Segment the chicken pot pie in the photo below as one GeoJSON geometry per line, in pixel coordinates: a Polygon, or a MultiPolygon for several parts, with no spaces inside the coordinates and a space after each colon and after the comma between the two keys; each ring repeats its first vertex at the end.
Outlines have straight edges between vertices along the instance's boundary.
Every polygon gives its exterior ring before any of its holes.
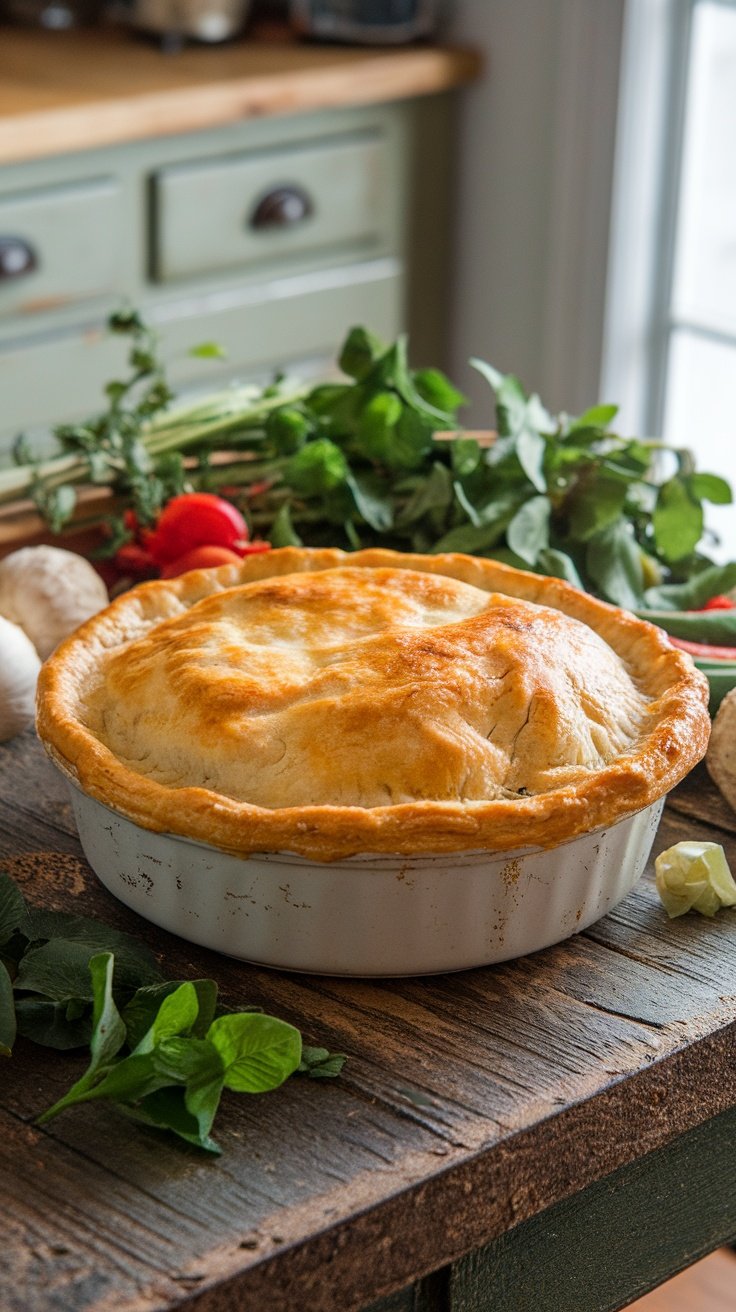
{"type": "Polygon", "coordinates": [[[705,753],[709,730],[707,681],[661,631],[564,583],[463,555],[420,556],[377,549],[354,553],[288,548],[250,557],[241,563],[141,585],[89,621],[60,646],[43,668],[39,685],[38,730],[51,755],[84,791],[145,828],[182,835],[238,854],[281,850],[323,862],[362,852],[409,854],[550,847],[633,814],[665,794],[705,753]]]}

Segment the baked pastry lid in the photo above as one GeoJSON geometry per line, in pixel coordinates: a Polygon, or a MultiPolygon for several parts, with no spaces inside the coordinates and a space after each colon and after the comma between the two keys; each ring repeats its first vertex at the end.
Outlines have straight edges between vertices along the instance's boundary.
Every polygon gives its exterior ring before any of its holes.
{"type": "Polygon", "coordinates": [[[41,670],[38,695],[38,732],[50,755],[82,790],[146,829],[177,834],[238,855],[280,850],[318,861],[331,861],[359,853],[417,854],[549,848],[638,812],[668,792],[704,756],[710,728],[707,682],[685,653],[672,647],[662,631],[561,581],[522,572],[494,561],[457,554],[426,556],[378,549],[356,552],[284,548],[246,558],[243,562],[140,585],[87,622],[65,641],[41,670]],[[117,647],[157,621],[165,594],[188,606],[217,591],[277,575],[328,570],[348,565],[356,569],[402,569],[444,575],[488,592],[498,592],[560,610],[592,628],[618,653],[647,697],[647,724],[634,749],[574,783],[526,797],[480,801],[417,801],[377,807],[338,806],[258,807],[200,787],[168,787],[128,767],[99,740],[79,717],[80,701],[88,674],[103,651],[117,647]]]}

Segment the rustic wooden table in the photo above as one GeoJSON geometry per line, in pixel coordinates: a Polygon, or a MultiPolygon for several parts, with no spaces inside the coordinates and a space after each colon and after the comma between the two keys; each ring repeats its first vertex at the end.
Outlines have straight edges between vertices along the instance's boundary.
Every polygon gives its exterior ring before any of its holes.
{"type": "MultiPolygon", "coordinates": [[[[220,958],[153,929],[118,905],[95,881],[81,854],[64,788],[31,734],[0,749],[0,857],[31,899],[56,908],[77,907],[141,934],[161,953],[168,974],[216,976],[230,1004],[257,1003],[299,1025],[308,1040],[351,1055],[342,1077],[334,1082],[295,1080],[264,1098],[228,1097],[215,1127],[225,1155],[216,1161],[103,1110],[76,1109],[40,1130],[33,1118],[75,1078],[84,1060],[21,1043],[2,1069],[0,1100],[0,1188],[4,1202],[0,1249],[0,1307],[6,1312],[148,1312],[185,1308],[193,1312],[345,1312],[376,1304],[385,1312],[602,1312],[620,1307],[736,1234],[736,912],[668,923],[649,878],[610,916],[571,941],[522,961],[454,976],[380,982],[287,976],[220,958]]],[[[668,804],[655,851],[686,837],[723,841],[736,870],[736,818],[699,770],[668,804]]]]}

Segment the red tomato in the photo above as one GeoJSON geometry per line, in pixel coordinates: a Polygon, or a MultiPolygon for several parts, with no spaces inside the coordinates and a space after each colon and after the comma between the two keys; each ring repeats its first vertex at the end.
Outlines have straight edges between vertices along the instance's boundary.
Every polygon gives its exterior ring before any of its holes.
{"type": "Polygon", "coordinates": [[[677,647],[700,659],[711,659],[715,661],[727,661],[736,663],[736,648],[699,643],[675,637],[668,635],[671,643],[677,647]]]}
{"type": "Polygon", "coordinates": [[[150,578],[158,573],[158,567],[156,562],[150,554],[141,546],[136,543],[132,542],[125,544],[119,548],[114,557],[115,566],[120,573],[137,578],[150,578]]]}
{"type": "Polygon", "coordinates": [[[244,518],[233,504],[211,493],[188,493],[173,498],[162,510],[153,533],[147,543],[147,547],[154,559],[163,565],[176,560],[197,546],[217,546],[232,550],[248,541],[248,529],[244,518]]]}
{"type": "Polygon", "coordinates": [[[726,595],[720,594],[711,598],[699,609],[703,611],[716,610],[728,610],[733,609],[736,605],[732,599],[726,595]]]}
{"type": "Polygon", "coordinates": [[[240,556],[228,548],[215,545],[201,545],[190,550],[175,560],[166,563],[161,570],[161,578],[166,579],[172,578],[194,569],[215,567],[227,564],[240,564],[240,556]]]}

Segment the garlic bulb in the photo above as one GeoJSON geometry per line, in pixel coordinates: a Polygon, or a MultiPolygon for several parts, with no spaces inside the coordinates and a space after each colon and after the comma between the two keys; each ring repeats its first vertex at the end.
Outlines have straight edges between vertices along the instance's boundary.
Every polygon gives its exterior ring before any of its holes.
{"type": "Polygon", "coordinates": [[[36,683],[41,664],[38,654],[30,640],[19,626],[0,616],[0,742],[5,741],[21,731],[33,722],[34,716],[36,683]]]}
{"type": "Polygon", "coordinates": [[[24,547],[0,561],[0,615],[19,625],[30,639],[42,660],[50,654],[61,640],[108,603],[107,589],[89,562],[77,554],[51,546],[24,547]]]}

